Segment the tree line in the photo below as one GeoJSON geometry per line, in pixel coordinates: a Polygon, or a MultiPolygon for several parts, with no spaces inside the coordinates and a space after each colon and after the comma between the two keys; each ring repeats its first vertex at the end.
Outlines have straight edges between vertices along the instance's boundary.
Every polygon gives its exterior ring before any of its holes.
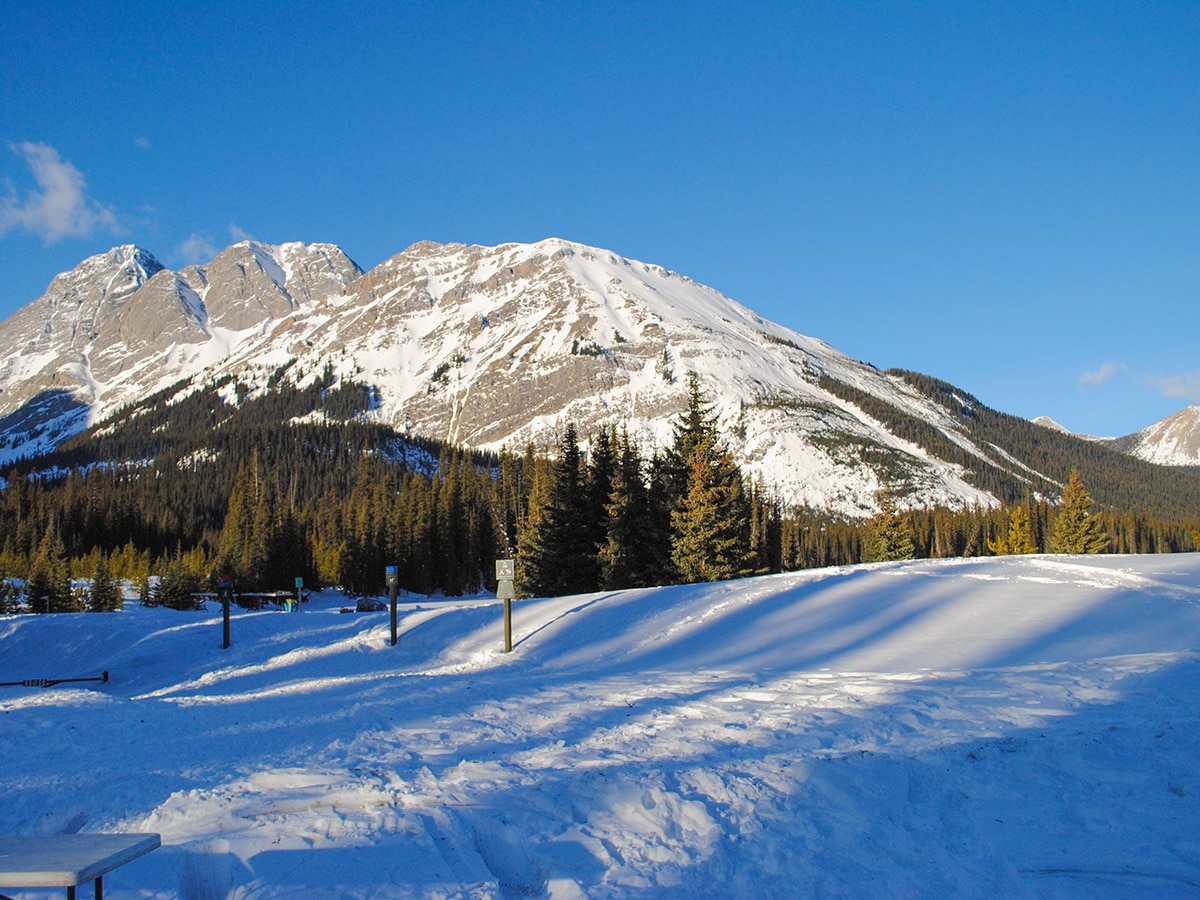
{"type": "Polygon", "coordinates": [[[812,510],[784,510],[768,486],[748,482],[737,465],[695,378],[668,448],[647,456],[629,435],[612,427],[584,438],[569,424],[553,455],[536,452],[486,454],[402,436],[359,419],[371,396],[360,384],[336,384],[328,372],[308,390],[278,387],[255,399],[227,384],[208,385],[179,400],[177,389],[148,400],[127,423],[76,438],[49,456],[13,469],[0,492],[0,610],[17,609],[17,591],[9,579],[25,579],[26,607],[36,612],[114,608],[112,583],[132,581],[147,602],[179,603],[227,576],[241,590],[291,589],[297,576],[308,586],[337,585],[365,595],[383,592],[385,565],[398,565],[406,592],[456,596],[494,589],[494,560],[516,558],[519,591],[528,596],[725,579],[761,573],[911,557],[979,556],[1013,552],[1176,552],[1196,549],[1200,518],[1165,519],[1143,511],[1096,508],[1076,471],[1057,505],[1032,492],[1002,508],[900,510],[899,482],[880,493],[880,514],[866,522],[837,519],[812,510]],[[1081,544],[1059,535],[1070,521],[1087,532],[1081,544]]]}

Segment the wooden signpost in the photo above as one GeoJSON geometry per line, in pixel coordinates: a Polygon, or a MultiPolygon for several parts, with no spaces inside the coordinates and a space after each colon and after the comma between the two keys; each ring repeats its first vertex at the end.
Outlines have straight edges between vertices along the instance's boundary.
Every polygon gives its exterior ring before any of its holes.
{"type": "Polygon", "coordinates": [[[512,600],[515,596],[515,561],[511,559],[497,559],[496,563],[497,597],[504,601],[505,637],[505,653],[512,651],[512,628],[511,624],[512,608],[512,600]]]}

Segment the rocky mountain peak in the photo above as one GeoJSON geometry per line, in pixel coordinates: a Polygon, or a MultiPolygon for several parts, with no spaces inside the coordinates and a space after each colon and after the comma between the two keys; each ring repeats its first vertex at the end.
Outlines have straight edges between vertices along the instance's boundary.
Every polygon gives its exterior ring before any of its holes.
{"type": "Polygon", "coordinates": [[[1162,465],[1181,466],[1200,466],[1200,405],[1192,405],[1116,442],[1119,448],[1139,458],[1162,465]]]}
{"type": "Polygon", "coordinates": [[[686,404],[688,378],[697,375],[743,472],[777,492],[781,501],[856,517],[871,513],[880,487],[900,477],[908,505],[995,505],[999,500],[971,477],[975,468],[1046,486],[1052,477],[1012,460],[986,440],[973,438],[962,403],[944,403],[909,379],[854,361],[823,342],[768,321],[735,301],[679,274],[598,248],[551,238],[532,244],[473,245],[418,242],[365,273],[336,245],[245,241],[227,248],[208,263],[171,272],[138,247],[116,247],[57,277],[45,295],[0,325],[0,446],[0,464],[57,440],[171,384],[233,378],[241,388],[230,396],[253,395],[290,382],[303,388],[328,375],[370,386],[369,419],[407,432],[481,449],[555,447],[569,422],[584,436],[619,427],[651,453],[670,444],[676,416],[686,404]]]}

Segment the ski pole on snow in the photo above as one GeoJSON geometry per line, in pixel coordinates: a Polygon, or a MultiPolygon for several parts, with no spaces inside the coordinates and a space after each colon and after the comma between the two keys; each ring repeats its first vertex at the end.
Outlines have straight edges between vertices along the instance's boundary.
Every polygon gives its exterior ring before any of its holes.
{"type": "Polygon", "coordinates": [[[97,681],[107,683],[109,679],[109,672],[105,669],[100,676],[92,677],[49,679],[27,679],[20,681],[0,682],[0,687],[12,686],[35,687],[41,687],[46,688],[66,683],[93,682],[97,681]]]}

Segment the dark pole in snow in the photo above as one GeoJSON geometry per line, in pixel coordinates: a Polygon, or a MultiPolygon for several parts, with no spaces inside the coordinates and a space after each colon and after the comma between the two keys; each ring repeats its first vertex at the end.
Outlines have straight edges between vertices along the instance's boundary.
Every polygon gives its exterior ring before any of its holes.
{"type": "Polygon", "coordinates": [[[512,602],[511,598],[504,598],[505,629],[505,652],[511,652],[512,648],[512,602]]]}
{"type": "Polygon", "coordinates": [[[223,640],[222,649],[228,649],[231,645],[230,608],[232,599],[233,587],[232,581],[228,579],[224,579],[218,583],[218,592],[222,604],[223,614],[223,640]]]}
{"type": "Polygon", "coordinates": [[[391,645],[395,646],[398,642],[397,602],[398,590],[398,566],[388,565],[385,570],[390,600],[390,611],[391,645]]]}
{"type": "Polygon", "coordinates": [[[101,676],[95,677],[66,678],[58,679],[27,679],[20,681],[0,682],[0,687],[7,686],[41,687],[46,688],[65,683],[98,682],[108,683],[110,673],[104,669],[101,676]]]}

